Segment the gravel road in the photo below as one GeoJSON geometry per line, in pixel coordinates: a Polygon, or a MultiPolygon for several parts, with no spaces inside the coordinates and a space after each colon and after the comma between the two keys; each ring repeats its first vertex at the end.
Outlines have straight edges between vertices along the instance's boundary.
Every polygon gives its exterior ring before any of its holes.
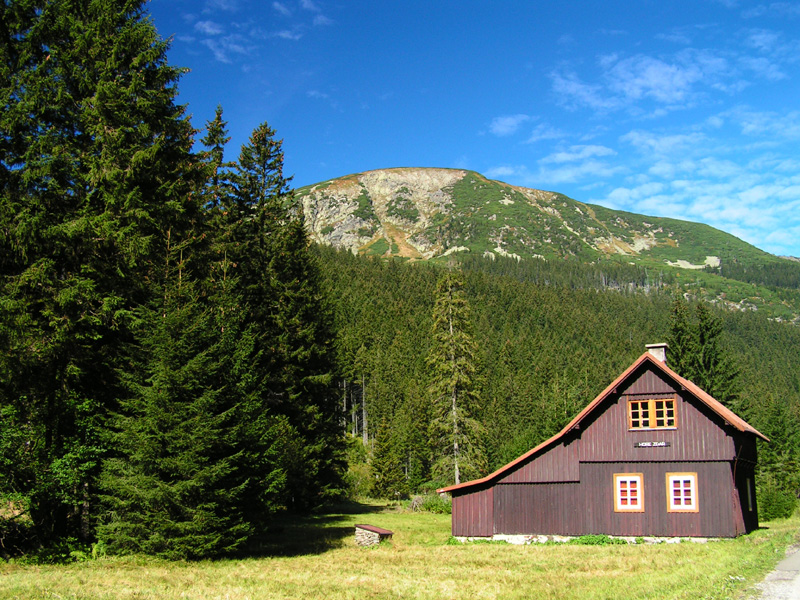
{"type": "Polygon", "coordinates": [[[787,555],[765,579],[762,583],[755,585],[761,592],[758,600],[800,600],[800,552],[800,548],[796,547],[791,549],[787,555]]]}

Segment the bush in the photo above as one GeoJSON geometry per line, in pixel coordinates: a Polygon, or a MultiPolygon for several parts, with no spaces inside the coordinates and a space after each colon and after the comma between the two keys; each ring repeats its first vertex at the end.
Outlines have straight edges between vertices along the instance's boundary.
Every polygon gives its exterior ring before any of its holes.
{"type": "Polygon", "coordinates": [[[449,497],[444,498],[436,494],[430,494],[422,496],[416,496],[410,501],[409,508],[416,512],[422,511],[437,514],[451,514],[452,510],[452,505],[449,497]]]}
{"type": "Polygon", "coordinates": [[[791,516],[797,506],[797,498],[794,492],[782,488],[771,478],[767,478],[759,488],[757,493],[758,503],[758,511],[759,519],[765,521],[781,518],[787,518],[791,516]]]}
{"type": "Polygon", "coordinates": [[[592,534],[580,536],[571,541],[570,543],[576,545],[609,545],[628,544],[625,540],[618,538],[614,538],[604,534],[592,534]]]}

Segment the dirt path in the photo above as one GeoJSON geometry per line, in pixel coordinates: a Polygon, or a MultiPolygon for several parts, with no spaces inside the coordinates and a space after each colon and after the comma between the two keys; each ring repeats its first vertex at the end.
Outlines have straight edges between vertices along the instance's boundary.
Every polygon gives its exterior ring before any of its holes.
{"type": "Polygon", "coordinates": [[[800,600],[800,551],[800,547],[794,547],[788,550],[787,555],[765,579],[762,583],[755,586],[762,594],[758,596],[758,600],[800,600]]]}

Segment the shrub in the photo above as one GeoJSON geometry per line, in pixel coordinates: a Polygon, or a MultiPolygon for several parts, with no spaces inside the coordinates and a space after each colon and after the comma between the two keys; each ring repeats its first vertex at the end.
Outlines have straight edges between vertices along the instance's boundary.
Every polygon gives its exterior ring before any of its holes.
{"type": "Polygon", "coordinates": [[[787,518],[791,516],[797,506],[797,498],[793,492],[782,488],[771,478],[767,478],[759,488],[757,494],[759,519],[765,521],[781,518],[787,518]]]}
{"type": "Polygon", "coordinates": [[[589,535],[579,536],[570,542],[571,544],[578,545],[611,545],[628,544],[625,540],[618,538],[614,538],[604,534],[591,534],[589,535]]]}
{"type": "Polygon", "coordinates": [[[449,496],[444,498],[436,494],[427,494],[429,495],[416,496],[410,501],[409,508],[416,512],[422,511],[437,514],[451,514],[452,506],[449,496]]]}

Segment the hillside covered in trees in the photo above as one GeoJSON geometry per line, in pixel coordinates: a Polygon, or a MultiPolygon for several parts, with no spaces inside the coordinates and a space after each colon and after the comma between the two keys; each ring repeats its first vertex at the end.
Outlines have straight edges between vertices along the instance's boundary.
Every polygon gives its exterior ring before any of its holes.
{"type": "MultiPolygon", "coordinates": [[[[462,264],[464,297],[470,308],[470,326],[475,344],[473,387],[468,406],[471,419],[477,420],[475,443],[481,447],[483,473],[493,471],[554,434],[645,350],[645,344],[672,340],[682,325],[689,336],[712,337],[715,355],[722,360],[709,371],[677,361],[680,355],[701,355],[699,345],[682,352],[674,341],[670,365],[710,390],[773,441],[760,447],[762,514],[769,514],[773,494],[790,503],[797,493],[800,444],[796,425],[800,409],[800,331],[795,326],[772,321],[755,312],[727,311],[676,296],[676,287],[646,288],[633,285],[609,289],[605,283],[618,276],[616,271],[565,262],[548,264],[510,260],[471,260],[462,264]]],[[[428,388],[434,379],[429,362],[432,351],[437,282],[446,268],[423,263],[385,262],[320,247],[319,253],[329,298],[334,307],[342,404],[352,444],[393,449],[368,465],[373,469],[351,468],[350,475],[359,489],[367,494],[382,472],[401,470],[406,476],[394,491],[429,489],[454,481],[436,476],[431,425],[434,419],[436,395],[428,388]]]]}

